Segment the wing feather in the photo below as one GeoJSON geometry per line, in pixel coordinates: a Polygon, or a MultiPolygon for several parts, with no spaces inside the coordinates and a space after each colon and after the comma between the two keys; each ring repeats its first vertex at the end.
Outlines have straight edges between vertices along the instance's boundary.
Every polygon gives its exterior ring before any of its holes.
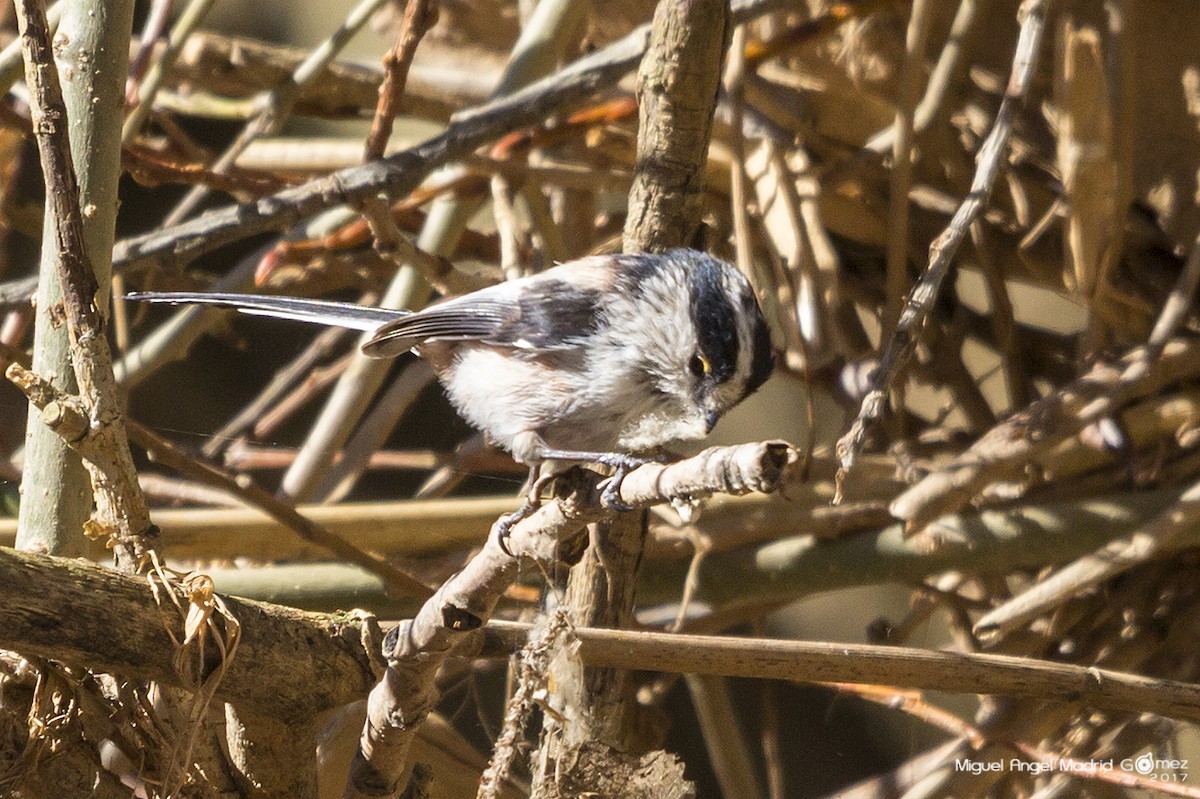
{"type": "Polygon", "coordinates": [[[401,319],[397,319],[380,327],[372,338],[363,345],[363,352],[373,357],[386,357],[398,355],[425,341],[433,340],[450,341],[477,340],[494,340],[513,322],[518,310],[512,303],[474,295],[468,295],[429,308],[401,319]]]}

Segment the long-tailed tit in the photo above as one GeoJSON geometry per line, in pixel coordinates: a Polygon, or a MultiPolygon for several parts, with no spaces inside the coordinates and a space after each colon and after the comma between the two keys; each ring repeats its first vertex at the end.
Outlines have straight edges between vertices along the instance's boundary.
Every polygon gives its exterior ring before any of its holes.
{"type": "MultiPolygon", "coordinates": [[[[465,419],[535,473],[548,461],[601,463],[617,470],[602,496],[608,506],[620,508],[618,486],[625,473],[671,443],[703,438],[726,412],[764,383],[774,366],[768,329],[748,280],[731,265],[698,251],[682,249],[660,254],[588,256],[532,275],[452,298],[413,313],[344,303],[257,295],[147,292],[128,295],[133,300],[227,306],[242,312],[373,332],[361,349],[371,357],[394,357],[412,350],[432,364],[454,407],[465,419]]],[[[528,514],[537,499],[532,498],[518,514],[528,514]]]]}

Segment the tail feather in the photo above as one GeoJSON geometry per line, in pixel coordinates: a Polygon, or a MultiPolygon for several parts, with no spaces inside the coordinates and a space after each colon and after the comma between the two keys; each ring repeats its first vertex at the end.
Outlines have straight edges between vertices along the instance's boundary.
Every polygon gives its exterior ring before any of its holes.
{"type": "Polygon", "coordinates": [[[197,304],[233,308],[243,313],[365,331],[374,331],[383,325],[408,315],[411,312],[361,306],[350,303],[272,296],[243,294],[189,292],[140,292],[124,295],[131,300],[175,304],[197,304]]]}

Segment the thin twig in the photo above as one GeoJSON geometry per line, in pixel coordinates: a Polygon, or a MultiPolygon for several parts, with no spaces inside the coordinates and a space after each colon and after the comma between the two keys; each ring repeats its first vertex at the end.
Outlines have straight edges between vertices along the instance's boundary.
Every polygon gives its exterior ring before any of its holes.
{"type": "Polygon", "coordinates": [[[127,80],[126,103],[130,104],[136,100],[136,88],[149,66],[157,42],[165,30],[172,10],[173,0],[154,0],[143,24],[141,36],[135,55],[130,59],[127,80]]]}
{"type": "Polygon", "coordinates": [[[1044,28],[1046,0],[1023,0],[1019,11],[1020,33],[1008,87],[991,130],[979,149],[977,168],[968,195],[958,208],[950,224],[931,245],[928,265],[909,295],[908,301],[882,354],[879,366],[872,377],[870,389],[862,401],[857,417],[846,434],[838,442],[837,449],[842,471],[848,472],[865,443],[871,424],[882,416],[886,409],[891,388],[908,362],[915,348],[923,322],[933,308],[957,249],[967,234],[971,224],[983,211],[1001,166],[1017,111],[1023,105],[1033,74],[1044,28]]]}
{"type": "Polygon", "coordinates": [[[436,0],[410,0],[406,5],[403,20],[394,46],[383,57],[384,79],[379,89],[379,99],[366,146],[366,161],[382,158],[392,131],[394,120],[399,113],[411,64],[421,38],[437,20],[438,14],[436,0]]]}
{"type": "Polygon", "coordinates": [[[1009,396],[1010,408],[1019,408],[1036,399],[1037,395],[1026,367],[1026,359],[1021,346],[1020,332],[1015,322],[1013,305],[1008,293],[1008,285],[1002,272],[1003,266],[999,259],[993,258],[989,249],[988,235],[982,223],[977,220],[970,227],[975,254],[987,288],[990,307],[988,317],[994,334],[995,344],[1001,357],[1009,396]]]}
{"type": "MultiPolygon", "coordinates": [[[[152,107],[156,95],[190,36],[200,24],[214,4],[216,0],[191,0],[180,16],[172,29],[165,47],[138,86],[136,98],[122,129],[122,141],[129,141],[137,135],[152,107]]],[[[138,57],[154,52],[153,42],[144,40],[138,57]]],[[[162,6],[169,9],[171,3],[167,0],[162,6]]]]}
{"type": "Polygon", "coordinates": [[[221,452],[233,438],[252,426],[265,410],[275,403],[294,383],[326,357],[348,336],[348,331],[338,328],[329,328],[316,336],[299,356],[277,373],[259,395],[210,437],[200,450],[205,457],[212,458],[221,452]]]}
{"type": "MultiPolygon", "coordinates": [[[[934,68],[930,74],[924,93],[913,114],[912,130],[915,135],[923,132],[938,114],[958,72],[962,57],[964,42],[971,31],[978,16],[979,6],[985,0],[960,0],[949,34],[934,68]]],[[[893,149],[897,131],[896,122],[890,127],[872,137],[865,145],[865,149],[877,153],[884,153],[893,149]]]]}
{"type": "Polygon", "coordinates": [[[914,147],[914,109],[919,81],[922,74],[930,25],[928,0],[913,0],[905,43],[905,55],[900,74],[896,103],[896,118],[892,128],[895,133],[893,144],[889,191],[888,233],[886,251],[886,300],[883,318],[883,328],[890,331],[896,327],[910,286],[908,271],[909,219],[909,193],[912,182],[914,147]]]}

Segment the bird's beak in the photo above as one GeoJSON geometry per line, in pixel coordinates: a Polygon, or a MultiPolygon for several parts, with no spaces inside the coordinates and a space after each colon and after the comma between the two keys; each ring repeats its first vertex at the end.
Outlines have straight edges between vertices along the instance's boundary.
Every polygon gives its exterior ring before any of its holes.
{"type": "Polygon", "coordinates": [[[716,411],[709,411],[705,417],[705,430],[706,434],[711,433],[718,421],[721,415],[716,411]]]}

